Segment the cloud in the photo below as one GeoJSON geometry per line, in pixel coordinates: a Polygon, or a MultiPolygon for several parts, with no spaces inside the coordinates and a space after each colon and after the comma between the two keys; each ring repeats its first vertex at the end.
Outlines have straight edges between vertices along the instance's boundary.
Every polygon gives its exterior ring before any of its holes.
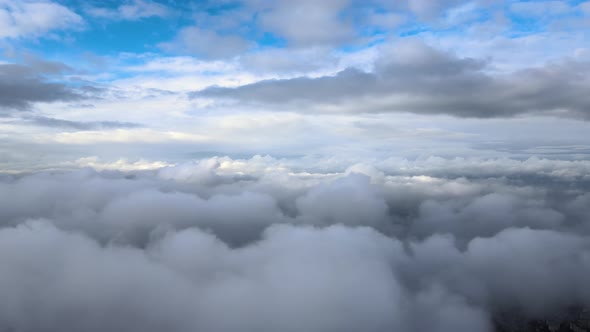
{"type": "Polygon", "coordinates": [[[294,46],[331,45],[338,45],[352,40],[356,35],[351,21],[346,21],[343,14],[344,10],[352,3],[347,0],[331,0],[318,2],[308,0],[295,2],[281,0],[283,1],[263,1],[257,2],[259,13],[260,24],[263,29],[286,39],[288,43],[294,46]]]}
{"type": "Polygon", "coordinates": [[[23,122],[30,124],[44,127],[68,129],[72,129],[80,131],[88,131],[104,129],[136,128],[140,128],[144,126],[136,123],[112,121],[89,121],[85,122],[81,121],[73,121],[40,116],[25,117],[23,122]]]}
{"type": "Polygon", "coordinates": [[[320,47],[314,48],[282,49],[275,49],[265,50],[240,56],[240,62],[245,70],[256,72],[273,74],[282,73],[303,73],[311,71],[319,71],[328,69],[338,63],[340,59],[327,48],[320,47]]]}
{"type": "Polygon", "coordinates": [[[163,328],[171,331],[196,330],[219,331],[296,331],[355,330],[380,331],[394,329],[418,331],[408,319],[422,314],[433,315],[429,323],[423,322],[420,327],[438,331],[461,327],[475,331],[486,331],[485,314],[442,290],[425,292],[416,299],[405,291],[390,272],[389,257],[401,254],[399,244],[367,229],[352,230],[336,226],[323,230],[274,227],[266,232],[265,238],[258,245],[241,249],[231,249],[208,234],[195,230],[171,233],[145,251],[132,248],[111,247],[103,248],[85,236],[64,232],[42,222],[34,222],[0,232],[2,254],[0,259],[11,272],[2,276],[3,311],[2,320],[6,328],[29,330],[48,329],[98,331],[105,329],[135,331],[157,331],[163,328]],[[24,273],[31,264],[46,272],[40,278],[24,273]],[[28,312],[19,310],[19,303],[30,303],[28,312]],[[73,316],[71,311],[81,306],[87,309],[73,316]],[[457,322],[456,318],[460,311],[468,317],[457,322]],[[58,264],[61,269],[49,269],[58,264]]]}
{"type": "Polygon", "coordinates": [[[80,158],[73,163],[76,167],[88,167],[92,168],[96,170],[107,170],[130,171],[149,170],[158,169],[172,165],[165,162],[157,161],[140,160],[132,162],[125,159],[120,159],[113,162],[101,162],[98,157],[88,157],[80,158]]]}
{"type": "MultiPolygon", "coordinates": [[[[157,18],[192,20],[160,45],[158,32],[134,43],[183,56],[167,57],[157,54],[116,54],[117,50],[101,44],[110,70],[79,71],[65,64],[14,51],[12,57],[19,65],[0,64],[0,308],[0,331],[266,331],[479,332],[528,330],[534,324],[573,326],[581,322],[571,318],[590,309],[590,165],[587,135],[589,115],[588,63],[578,27],[568,36],[557,24],[536,32],[548,10],[559,10],[560,4],[526,4],[535,16],[519,22],[518,8],[495,0],[468,1],[272,1],[262,0],[198,2],[132,0],[88,9],[85,14],[105,23],[123,20],[178,27],[178,23],[157,18]],[[183,163],[187,157],[221,155],[235,152],[234,157],[211,157],[183,163]],[[480,12],[483,2],[499,4],[489,11],[480,12]],[[239,159],[260,152],[277,154],[239,159]],[[532,154],[564,159],[528,158],[532,154]],[[579,47],[572,59],[562,56],[579,47]],[[187,8],[182,14],[168,5],[187,8]]],[[[0,22],[38,28],[4,30],[9,39],[50,36],[53,31],[71,29],[65,11],[63,24],[2,20],[7,8],[24,8],[34,2],[0,2],[0,22]]],[[[585,5],[573,5],[560,23],[579,14],[585,5]]],[[[89,40],[71,41],[74,50],[89,40]]],[[[54,48],[54,40],[35,48],[54,48]]]]}
{"type": "Polygon", "coordinates": [[[520,16],[529,16],[546,17],[565,14],[573,10],[567,3],[560,1],[539,1],[537,2],[518,2],[510,4],[510,10],[514,13],[520,16]]]}
{"type": "Polygon", "coordinates": [[[75,71],[73,68],[62,62],[56,61],[52,61],[41,58],[33,54],[29,53],[22,54],[18,54],[17,56],[22,58],[27,67],[31,68],[31,70],[41,74],[57,74],[70,73],[75,71]]]}
{"type": "Polygon", "coordinates": [[[519,70],[508,74],[492,74],[485,61],[469,58],[462,58],[417,42],[402,42],[393,48],[386,50],[376,62],[373,72],[366,72],[351,68],[342,71],[333,76],[314,78],[305,77],[277,80],[266,80],[237,87],[210,87],[190,94],[194,98],[229,99],[277,110],[286,109],[290,110],[305,109],[312,111],[360,113],[375,112],[409,112],[423,114],[447,114],[459,117],[477,118],[508,117],[528,113],[547,114],[588,119],[587,111],[590,101],[586,93],[589,84],[584,75],[590,67],[585,61],[565,60],[538,67],[519,70]]]}
{"type": "Polygon", "coordinates": [[[367,17],[367,22],[370,26],[374,26],[383,29],[388,30],[392,30],[396,28],[403,23],[406,22],[406,17],[398,13],[393,13],[389,12],[387,13],[373,13],[367,17]]]}
{"type": "Polygon", "coordinates": [[[86,144],[107,143],[155,143],[178,142],[190,142],[194,143],[211,141],[211,137],[205,135],[173,131],[158,131],[133,124],[129,127],[116,122],[107,122],[105,126],[103,122],[99,121],[91,125],[78,124],[78,126],[87,127],[84,130],[72,132],[60,132],[54,135],[44,136],[44,140],[48,139],[58,143],[71,144],[78,144],[82,145],[86,144]]]}
{"type": "Polygon", "coordinates": [[[85,10],[85,12],[92,16],[112,20],[138,20],[151,17],[167,17],[172,13],[171,9],[160,3],[147,0],[133,0],[127,1],[115,8],[95,7],[90,7],[85,10]]]}
{"type": "Polygon", "coordinates": [[[432,19],[440,17],[443,12],[452,7],[458,5],[462,3],[462,1],[456,0],[433,1],[427,0],[410,0],[407,5],[412,12],[422,19],[432,19]]]}
{"type": "Polygon", "coordinates": [[[221,34],[211,30],[202,29],[198,27],[185,27],[180,30],[173,41],[165,43],[159,45],[162,49],[168,52],[174,52],[182,54],[188,54],[207,59],[215,59],[232,58],[244,52],[250,48],[252,44],[238,36],[221,34]]]}
{"type": "Polygon", "coordinates": [[[10,109],[25,110],[30,108],[33,103],[40,102],[71,101],[81,99],[82,96],[62,83],[49,81],[29,67],[13,64],[0,64],[0,108],[5,109],[10,109]]]}
{"type": "Polygon", "coordinates": [[[411,0],[402,2],[398,2],[383,0],[377,0],[373,2],[380,8],[388,10],[392,14],[397,14],[409,19],[414,23],[425,24],[431,28],[436,29],[448,26],[446,25],[456,23],[457,17],[452,17],[455,15],[475,14],[478,10],[493,9],[493,5],[502,2],[495,0],[479,0],[471,1],[449,0],[434,1],[428,0],[411,0]]]}
{"type": "Polygon", "coordinates": [[[309,190],[307,194],[301,197],[297,198],[296,203],[297,210],[304,216],[309,217],[312,223],[323,224],[333,224],[340,223],[346,225],[357,225],[359,220],[365,220],[365,224],[378,226],[387,219],[387,205],[384,199],[379,194],[377,189],[369,184],[369,176],[358,174],[353,174],[345,178],[340,179],[328,184],[322,184],[309,190]]]}
{"type": "MultiPolygon", "coordinates": [[[[0,275],[0,328],[20,330],[102,331],[108,330],[147,331],[165,330],[248,331],[493,331],[494,320],[510,326],[513,318],[551,319],[572,306],[590,306],[585,276],[590,272],[590,234],[587,183],[549,170],[553,168],[583,177],[582,162],[497,160],[457,162],[436,159],[406,163],[406,168],[383,163],[353,165],[344,171],[326,173],[288,167],[285,162],[264,156],[240,161],[224,157],[154,169],[115,163],[100,172],[88,169],[0,176],[0,250],[0,262],[7,272],[0,275]],[[452,167],[484,165],[481,178],[454,178],[452,167]],[[539,182],[530,177],[541,167],[552,181],[539,182]],[[513,171],[513,164],[527,165],[513,171]]],[[[94,158],[79,165],[101,165],[94,158]]]]}
{"type": "Polygon", "coordinates": [[[83,18],[66,7],[57,3],[46,1],[24,1],[2,0],[0,3],[0,38],[32,38],[43,37],[52,31],[57,30],[80,29],[84,24],[83,18]]]}

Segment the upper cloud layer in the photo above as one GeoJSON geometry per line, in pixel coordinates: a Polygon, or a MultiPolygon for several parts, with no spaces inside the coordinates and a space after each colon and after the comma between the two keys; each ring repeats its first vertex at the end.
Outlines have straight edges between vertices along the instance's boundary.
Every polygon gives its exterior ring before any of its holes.
{"type": "Polygon", "coordinates": [[[542,67],[519,70],[509,74],[495,74],[486,66],[486,62],[469,58],[461,58],[453,54],[437,50],[421,43],[405,42],[390,48],[380,56],[372,73],[350,68],[331,76],[316,78],[304,77],[280,80],[268,80],[232,88],[212,87],[192,93],[191,97],[230,99],[274,109],[304,109],[310,111],[363,113],[364,112],[407,112],[433,114],[448,114],[460,117],[486,118],[493,117],[508,117],[526,113],[549,114],[588,119],[587,111],[590,106],[590,100],[586,92],[590,86],[586,75],[590,67],[587,62],[571,60],[548,64],[542,67]]]}

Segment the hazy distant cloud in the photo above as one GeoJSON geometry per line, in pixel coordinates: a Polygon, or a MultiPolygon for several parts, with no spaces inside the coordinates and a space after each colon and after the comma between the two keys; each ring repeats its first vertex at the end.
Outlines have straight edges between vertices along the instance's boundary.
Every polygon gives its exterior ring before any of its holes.
{"type": "Polygon", "coordinates": [[[445,0],[441,1],[423,0],[409,0],[408,5],[409,9],[414,13],[421,19],[431,19],[439,17],[444,11],[452,7],[464,2],[460,0],[445,0]]]}
{"type": "Polygon", "coordinates": [[[299,46],[322,45],[336,45],[350,41],[356,36],[352,20],[347,21],[342,12],[351,4],[351,0],[338,0],[316,1],[306,0],[297,2],[281,0],[282,1],[252,1],[260,12],[258,18],[263,29],[286,39],[290,45],[299,46]]]}
{"type": "MultiPolygon", "coordinates": [[[[583,217],[590,209],[571,214],[567,204],[583,207],[580,200],[590,187],[589,162],[530,159],[526,161],[506,160],[450,160],[433,158],[420,162],[386,161],[370,165],[354,165],[344,172],[329,173],[298,173],[274,159],[257,157],[250,160],[233,160],[229,158],[215,158],[159,169],[157,176],[136,174],[133,182],[126,181],[125,175],[103,178],[100,173],[78,173],[86,181],[105,181],[93,195],[104,196],[93,209],[102,213],[92,215],[102,226],[97,229],[103,235],[118,234],[119,240],[133,243],[148,236],[152,228],[165,222],[170,226],[183,228],[197,226],[213,230],[223,239],[235,239],[234,228],[245,234],[275,223],[313,224],[323,226],[337,223],[370,226],[385,232],[401,232],[426,237],[436,233],[453,233],[457,238],[468,240],[478,236],[491,236],[508,227],[531,227],[539,229],[553,229],[571,227],[583,233],[590,232],[583,217]],[[398,229],[392,228],[400,218],[411,218],[398,229]],[[125,222],[119,221],[119,214],[125,214],[125,222]],[[478,166],[483,170],[477,174],[473,173],[478,166]],[[141,202],[151,202],[147,207],[141,202]],[[231,211],[223,206],[233,206],[231,211]]],[[[43,201],[37,204],[3,203],[0,218],[7,222],[25,217],[39,216],[63,222],[73,227],[85,227],[93,223],[75,224],[76,212],[64,220],[60,216],[61,210],[54,210],[54,200],[67,202],[68,206],[84,208],[81,181],[75,174],[53,175],[41,173],[15,182],[4,183],[1,187],[15,199],[43,201]],[[32,187],[36,188],[38,194],[28,198],[32,187]]],[[[91,166],[98,163],[93,161],[82,165],[91,166]]]]}
{"type": "Polygon", "coordinates": [[[63,5],[49,1],[7,0],[0,0],[0,38],[14,38],[41,37],[49,33],[54,30],[62,30],[82,27],[84,23],[83,18],[63,5]]]}
{"type": "Polygon", "coordinates": [[[514,13],[521,16],[529,16],[546,17],[550,16],[561,15],[573,10],[573,7],[570,7],[566,2],[560,1],[536,1],[534,2],[517,2],[510,4],[510,10],[514,13]]]}
{"type": "Polygon", "coordinates": [[[62,62],[44,59],[34,54],[30,53],[24,53],[20,54],[16,54],[10,58],[15,59],[17,58],[22,59],[22,62],[33,71],[42,74],[61,74],[76,71],[72,67],[62,62]]]}
{"type": "Polygon", "coordinates": [[[85,12],[92,16],[112,20],[137,20],[152,17],[164,17],[168,16],[172,13],[171,9],[160,3],[148,0],[131,0],[123,2],[120,6],[114,8],[100,7],[90,7],[86,8],[85,12]]]}
{"type": "Polygon", "coordinates": [[[377,13],[379,12],[368,15],[367,19],[367,23],[370,26],[374,26],[379,28],[388,30],[392,30],[400,25],[405,22],[406,22],[407,18],[403,15],[399,13],[394,13],[390,12],[384,13],[377,13]]]}
{"type": "Polygon", "coordinates": [[[173,41],[160,44],[159,46],[165,51],[193,55],[202,58],[211,59],[230,58],[243,53],[251,47],[251,43],[241,37],[233,35],[220,34],[214,31],[192,26],[184,28],[180,30],[173,41]]]}
{"type": "Polygon", "coordinates": [[[64,163],[64,166],[74,165],[77,167],[89,167],[98,170],[138,171],[145,170],[151,170],[158,169],[172,165],[168,163],[159,161],[138,160],[132,162],[125,159],[120,159],[113,162],[101,162],[98,157],[92,156],[94,157],[88,157],[80,158],[72,163],[64,163]]]}
{"type": "Polygon", "coordinates": [[[68,129],[72,129],[81,131],[88,130],[112,129],[123,128],[140,128],[144,126],[136,123],[113,121],[73,121],[40,116],[32,116],[24,118],[25,123],[46,127],[68,129]]]}
{"type": "Polygon", "coordinates": [[[286,49],[273,49],[250,53],[241,56],[240,61],[243,67],[249,71],[264,73],[299,73],[325,69],[338,64],[339,58],[333,54],[329,48],[321,47],[310,48],[286,49]]]}
{"type": "MultiPolygon", "coordinates": [[[[454,15],[453,11],[458,10],[464,13],[473,13],[479,10],[484,9],[495,3],[502,3],[498,0],[476,0],[472,1],[452,0],[439,0],[441,1],[425,0],[391,1],[386,0],[373,0],[382,8],[387,9],[389,14],[400,15],[411,21],[429,24],[437,24],[442,22],[449,18],[449,15],[454,15]]],[[[364,3],[359,0],[358,3],[364,3]]]]}
{"type": "Polygon", "coordinates": [[[192,93],[191,97],[224,98],[265,105],[273,109],[286,108],[295,105],[311,110],[328,109],[333,112],[408,112],[432,114],[448,114],[460,117],[487,118],[492,117],[508,117],[525,113],[552,113],[567,117],[589,118],[590,98],[586,92],[590,85],[586,74],[590,69],[590,63],[570,60],[550,64],[540,67],[521,70],[505,75],[492,74],[486,71],[487,62],[469,58],[463,58],[417,43],[402,43],[382,54],[373,72],[364,72],[354,69],[347,69],[335,75],[316,78],[301,77],[292,79],[263,81],[234,88],[212,87],[192,93]]]}
{"type": "MultiPolygon", "coordinates": [[[[33,103],[38,102],[70,101],[80,99],[81,95],[77,93],[62,83],[52,82],[45,79],[36,72],[30,68],[25,66],[12,64],[0,64],[0,108],[7,109],[11,109],[22,110],[30,108],[33,103]]],[[[45,68],[45,70],[54,70],[53,66],[49,66],[52,68],[45,68]]],[[[46,64],[39,64],[39,66],[46,66],[46,64]]]]}

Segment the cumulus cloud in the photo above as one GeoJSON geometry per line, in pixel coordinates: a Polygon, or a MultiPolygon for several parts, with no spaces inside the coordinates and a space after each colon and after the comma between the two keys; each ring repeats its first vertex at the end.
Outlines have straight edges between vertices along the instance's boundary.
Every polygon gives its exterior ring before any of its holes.
{"type": "Polygon", "coordinates": [[[266,80],[237,87],[210,87],[190,94],[194,98],[229,99],[275,109],[305,109],[312,111],[361,113],[366,112],[410,112],[424,114],[449,114],[454,116],[476,118],[507,117],[528,113],[547,114],[588,119],[587,111],[590,101],[585,92],[588,88],[587,72],[589,67],[587,61],[565,60],[533,68],[523,69],[507,74],[494,74],[486,61],[470,58],[462,58],[417,42],[402,42],[394,47],[384,50],[373,71],[367,72],[352,68],[341,71],[335,75],[316,78],[303,77],[278,80],[266,80]]]}
{"type": "Polygon", "coordinates": [[[587,181],[577,181],[587,175],[588,162],[541,160],[468,160],[461,162],[443,159],[356,164],[337,172],[319,172],[265,156],[241,160],[219,157],[164,167],[135,167],[123,161],[104,167],[93,158],[78,163],[95,169],[0,175],[0,262],[7,272],[0,274],[0,328],[19,331],[190,330],[221,331],[494,331],[494,321],[505,314],[544,319],[576,306],[590,306],[586,277],[590,271],[590,214],[587,181]],[[476,162],[484,167],[481,177],[457,177],[458,168],[465,164],[465,175],[476,162]],[[546,175],[544,183],[531,176],[540,171],[546,175]]]}

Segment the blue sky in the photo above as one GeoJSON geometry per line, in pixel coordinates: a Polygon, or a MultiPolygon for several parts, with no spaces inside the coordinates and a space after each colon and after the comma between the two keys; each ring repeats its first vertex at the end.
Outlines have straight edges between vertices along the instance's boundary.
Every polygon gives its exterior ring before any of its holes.
{"type": "MultiPolygon", "coordinates": [[[[79,20],[70,26],[56,27],[55,31],[49,27],[41,33],[30,35],[24,34],[7,39],[11,47],[26,49],[46,58],[71,60],[84,54],[90,53],[100,56],[116,56],[121,53],[153,53],[169,56],[191,53],[181,48],[167,52],[161,44],[171,41],[181,29],[193,26],[225,36],[235,35],[250,42],[250,51],[268,48],[286,48],[297,42],[261,23],[261,16],[269,11],[269,6],[257,8],[248,2],[232,1],[118,1],[56,1],[51,5],[61,7],[73,15],[79,15],[79,20]],[[229,26],[225,26],[219,22],[236,20],[229,26]]],[[[404,37],[430,33],[442,36],[464,36],[471,27],[493,21],[496,15],[502,15],[508,26],[500,35],[510,38],[516,38],[543,33],[557,29],[553,25],[572,23],[568,26],[558,27],[563,31],[577,31],[584,30],[585,15],[583,1],[493,1],[484,6],[475,1],[448,1],[449,5],[421,5],[414,12],[401,2],[387,1],[361,2],[343,1],[335,6],[334,20],[350,23],[351,38],[338,42],[325,41],[336,50],[360,49],[381,43],[388,38],[397,36],[404,37]],[[383,17],[387,16],[395,25],[394,30],[384,22],[383,17]]]]}
{"type": "Polygon", "coordinates": [[[229,1],[98,1],[0,0],[0,55],[4,92],[0,100],[0,134],[4,139],[2,166],[7,169],[68,162],[83,157],[179,160],[200,154],[302,156],[307,155],[338,156],[345,159],[430,156],[507,156],[523,158],[538,154],[568,159],[587,159],[588,101],[586,96],[589,47],[590,2],[578,1],[414,0],[408,1],[373,0],[281,1],[257,0],[229,1]],[[44,152],[34,159],[27,149],[44,152]],[[544,133],[544,128],[552,128],[551,140],[544,133]]]}

